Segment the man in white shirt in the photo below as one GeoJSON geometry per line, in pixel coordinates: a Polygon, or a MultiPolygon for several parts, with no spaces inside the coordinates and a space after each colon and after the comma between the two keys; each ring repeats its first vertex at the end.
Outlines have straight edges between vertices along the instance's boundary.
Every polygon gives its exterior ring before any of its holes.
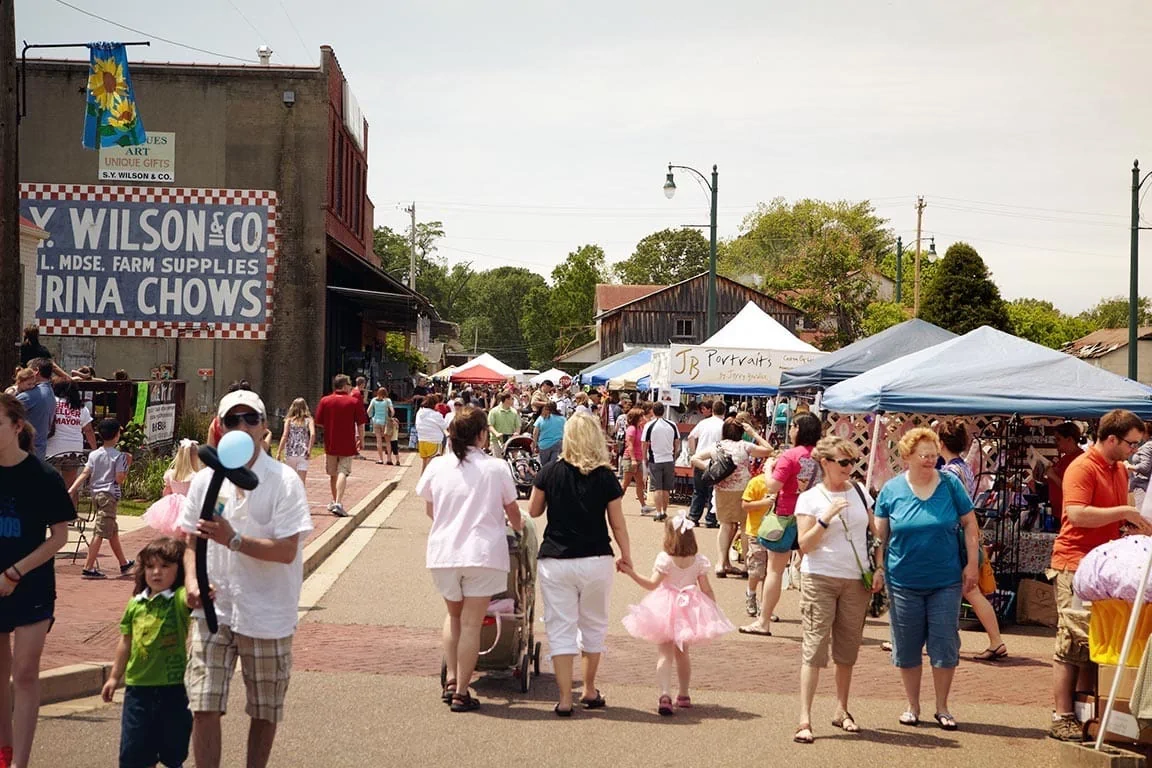
{"type": "Polygon", "coordinates": [[[185,681],[193,722],[193,746],[196,765],[202,768],[219,768],[221,760],[221,718],[226,710],[230,683],[238,655],[242,666],[250,718],[247,765],[261,767],[268,763],[278,723],[283,719],[285,694],[290,674],[292,645],[303,578],[302,550],[305,536],[313,529],[304,486],[294,470],[265,454],[260,441],[267,429],[265,405],[254,392],[242,390],[227,394],[221,401],[217,413],[225,432],[243,431],[253,439],[253,455],[247,465],[260,481],[253,491],[241,491],[225,479],[212,521],[200,520],[200,511],[214,470],[206,467],[194,476],[178,522],[186,535],[185,584],[188,606],[194,609],[185,681]],[[201,595],[196,578],[195,547],[197,538],[208,539],[208,574],[215,591],[215,607],[219,625],[217,633],[211,634],[203,617],[201,595]]]}
{"type": "MultiPolygon", "coordinates": [[[[699,449],[712,447],[720,442],[726,410],[725,401],[721,398],[711,404],[712,415],[698,423],[688,436],[688,455],[694,455],[699,449]]],[[[699,524],[704,515],[706,528],[720,528],[711,501],[713,491],[702,482],[702,471],[694,467],[693,476],[694,491],[688,515],[694,523],[699,524]]]]}
{"type": "Polygon", "coordinates": [[[675,481],[675,458],[679,442],[679,431],[676,425],[664,417],[665,409],[663,403],[658,402],[653,405],[652,411],[654,418],[644,429],[642,449],[647,459],[656,510],[654,521],[662,521],[666,519],[670,493],[673,489],[675,481]]]}

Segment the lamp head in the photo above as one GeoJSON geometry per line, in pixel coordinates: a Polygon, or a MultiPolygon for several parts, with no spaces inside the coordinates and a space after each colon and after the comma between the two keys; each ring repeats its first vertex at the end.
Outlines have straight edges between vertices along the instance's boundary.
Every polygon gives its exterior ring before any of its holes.
{"type": "Polygon", "coordinates": [[[676,190],[676,186],[674,180],[674,176],[670,167],[666,177],[666,181],[663,188],[666,198],[671,199],[674,197],[676,190]]]}
{"type": "Polygon", "coordinates": [[[927,257],[929,262],[933,262],[937,260],[938,256],[934,240],[934,237],[931,237],[927,257]]]}

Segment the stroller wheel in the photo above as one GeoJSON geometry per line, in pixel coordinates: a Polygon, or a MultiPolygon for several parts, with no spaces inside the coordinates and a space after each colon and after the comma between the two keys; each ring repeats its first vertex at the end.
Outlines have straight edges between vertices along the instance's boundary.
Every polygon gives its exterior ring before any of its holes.
{"type": "Polygon", "coordinates": [[[522,693],[528,693],[530,688],[530,677],[531,673],[530,664],[532,660],[530,652],[526,651],[523,656],[519,670],[520,674],[520,689],[522,693]]]}
{"type": "Polygon", "coordinates": [[[540,664],[542,645],[540,642],[536,642],[534,647],[533,658],[533,671],[534,675],[539,676],[540,674],[540,664]]]}

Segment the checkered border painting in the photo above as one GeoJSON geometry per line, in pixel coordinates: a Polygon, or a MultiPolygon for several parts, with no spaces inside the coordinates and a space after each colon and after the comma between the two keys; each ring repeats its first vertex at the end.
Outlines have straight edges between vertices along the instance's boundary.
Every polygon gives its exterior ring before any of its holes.
{"type": "Polygon", "coordinates": [[[277,247],[277,197],[275,191],[202,188],[143,187],[114,185],[89,185],[22,183],[21,198],[29,200],[73,200],[99,202],[128,202],[174,204],[217,204],[263,206],[267,207],[265,323],[202,323],[89,319],[38,319],[41,333],[56,335],[142,337],[170,337],[257,340],[266,338],[268,328],[272,321],[277,247]]]}

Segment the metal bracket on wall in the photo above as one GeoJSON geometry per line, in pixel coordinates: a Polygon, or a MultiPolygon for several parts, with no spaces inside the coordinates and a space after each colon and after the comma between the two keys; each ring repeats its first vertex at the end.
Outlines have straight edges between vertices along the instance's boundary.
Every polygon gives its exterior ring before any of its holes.
{"type": "MultiPolygon", "coordinates": [[[[89,48],[91,43],[51,44],[31,44],[24,42],[22,50],[19,73],[20,89],[18,116],[19,123],[26,114],[27,97],[26,92],[26,54],[29,49],[68,48],[89,48]]],[[[132,42],[114,43],[119,45],[130,46],[150,46],[150,41],[138,41],[132,42]]]]}

